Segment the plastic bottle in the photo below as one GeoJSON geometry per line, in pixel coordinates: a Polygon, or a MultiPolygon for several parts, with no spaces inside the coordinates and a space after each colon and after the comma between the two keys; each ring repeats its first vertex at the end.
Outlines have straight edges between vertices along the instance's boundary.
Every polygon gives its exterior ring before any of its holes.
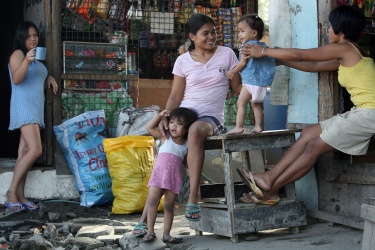
{"type": "Polygon", "coordinates": [[[8,250],[7,244],[5,243],[1,243],[0,246],[0,250],[8,250]]]}
{"type": "Polygon", "coordinates": [[[134,73],[135,70],[136,72],[136,52],[128,52],[127,63],[127,71],[130,73],[134,73]]]}

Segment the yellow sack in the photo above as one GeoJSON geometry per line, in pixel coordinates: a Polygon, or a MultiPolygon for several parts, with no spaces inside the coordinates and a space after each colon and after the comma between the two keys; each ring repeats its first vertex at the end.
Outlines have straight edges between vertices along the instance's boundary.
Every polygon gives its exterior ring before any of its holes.
{"type": "Polygon", "coordinates": [[[135,212],[142,212],[144,206],[148,195],[148,189],[147,185],[153,169],[154,163],[154,154],[153,150],[154,140],[152,136],[123,136],[116,138],[108,138],[103,140],[103,144],[107,159],[109,172],[112,180],[112,191],[114,196],[114,200],[112,210],[112,214],[127,214],[135,212]]]}

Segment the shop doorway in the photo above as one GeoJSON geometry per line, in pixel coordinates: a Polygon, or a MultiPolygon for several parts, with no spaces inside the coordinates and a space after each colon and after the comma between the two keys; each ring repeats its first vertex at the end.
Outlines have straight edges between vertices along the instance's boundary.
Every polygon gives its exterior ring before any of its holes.
{"type": "Polygon", "coordinates": [[[15,0],[11,1],[2,1],[2,8],[6,11],[7,15],[0,15],[0,24],[2,33],[0,55],[0,82],[1,86],[0,97],[0,115],[1,119],[0,126],[0,164],[5,159],[12,159],[17,158],[17,152],[19,140],[19,131],[8,131],[9,121],[9,113],[11,89],[8,71],[8,62],[10,54],[12,50],[13,43],[16,26],[23,20],[24,4],[27,1],[19,0],[15,0]]]}

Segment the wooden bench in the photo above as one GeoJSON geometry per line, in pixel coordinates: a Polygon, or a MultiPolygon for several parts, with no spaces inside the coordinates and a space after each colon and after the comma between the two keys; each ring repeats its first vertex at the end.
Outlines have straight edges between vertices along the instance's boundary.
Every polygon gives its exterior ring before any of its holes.
{"type": "Polygon", "coordinates": [[[300,130],[282,130],[266,131],[257,134],[245,133],[233,135],[221,135],[208,137],[205,142],[205,150],[223,149],[224,159],[225,202],[221,203],[205,202],[200,202],[201,211],[201,220],[197,222],[190,222],[190,228],[195,230],[197,235],[202,235],[202,232],[208,232],[229,237],[232,242],[237,243],[239,240],[239,234],[255,232],[263,230],[288,227],[291,228],[291,233],[299,233],[299,227],[307,224],[306,207],[304,202],[295,200],[295,187],[294,183],[290,184],[285,187],[286,191],[286,198],[281,200],[279,203],[273,206],[261,205],[256,205],[252,203],[248,203],[236,202],[235,198],[234,183],[234,175],[232,164],[232,153],[236,152],[240,152],[243,166],[254,172],[260,172],[265,171],[264,165],[262,170],[257,166],[250,166],[249,155],[249,151],[260,150],[275,148],[281,148],[285,152],[295,141],[295,133],[302,131],[300,130]]]}

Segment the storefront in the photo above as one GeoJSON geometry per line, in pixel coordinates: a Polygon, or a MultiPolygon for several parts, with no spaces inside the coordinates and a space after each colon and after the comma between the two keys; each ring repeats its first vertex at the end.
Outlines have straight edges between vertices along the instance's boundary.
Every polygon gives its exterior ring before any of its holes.
{"type": "MultiPolygon", "coordinates": [[[[60,66],[52,68],[60,78],[60,97],[53,97],[53,124],[58,124],[77,115],[89,110],[104,109],[109,130],[109,137],[114,137],[113,131],[117,128],[117,116],[120,109],[132,106],[137,107],[143,107],[153,105],[164,107],[172,85],[172,69],[174,62],[179,54],[178,50],[180,46],[184,47],[187,37],[187,30],[186,23],[189,17],[195,13],[204,13],[211,16],[217,24],[218,44],[236,49],[238,48],[236,28],[236,22],[243,14],[256,12],[258,2],[248,0],[236,1],[105,1],[62,1],[58,3],[52,2],[51,7],[52,27],[59,27],[59,33],[53,31],[60,42],[51,44],[53,48],[51,58],[59,58],[60,66]]],[[[64,168],[58,164],[64,160],[55,162],[57,169],[64,168]]],[[[55,157],[60,158],[58,152],[55,157]]],[[[236,116],[232,116],[233,122],[236,116]]]]}

